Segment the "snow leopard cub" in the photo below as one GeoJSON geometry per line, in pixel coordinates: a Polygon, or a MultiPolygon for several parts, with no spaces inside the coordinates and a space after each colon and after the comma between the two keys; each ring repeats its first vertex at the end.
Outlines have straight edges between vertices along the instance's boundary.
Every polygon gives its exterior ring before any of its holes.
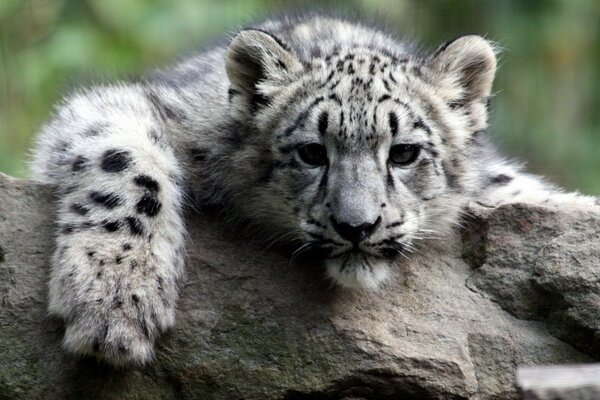
{"type": "Polygon", "coordinates": [[[172,326],[185,255],[184,193],[191,191],[199,202],[230,206],[227,213],[253,222],[266,236],[279,235],[301,241],[299,247],[319,250],[329,278],[345,287],[377,288],[391,272],[391,264],[421,238],[449,233],[469,200],[491,205],[519,201],[547,203],[576,202],[593,205],[594,198],[562,193],[498,157],[485,139],[488,106],[496,65],[495,48],[479,36],[465,36],[443,45],[434,52],[423,53],[383,33],[358,24],[318,17],[272,21],[238,32],[228,46],[214,48],[135,82],[96,87],[75,93],[63,103],[38,137],[34,163],[35,176],[58,186],[57,245],[52,264],[48,310],[66,320],[64,347],[75,354],[94,355],[115,365],[146,363],[153,358],[153,344],[160,333],[172,326]]]}

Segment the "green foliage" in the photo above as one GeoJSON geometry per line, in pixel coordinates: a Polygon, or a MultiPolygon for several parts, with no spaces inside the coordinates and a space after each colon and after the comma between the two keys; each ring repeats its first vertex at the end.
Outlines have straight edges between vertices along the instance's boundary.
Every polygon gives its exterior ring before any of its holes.
{"type": "MultiPolygon", "coordinates": [[[[412,38],[417,38],[429,49],[448,39],[468,33],[477,33],[497,42],[502,50],[492,117],[493,133],[508,153],[530,162],[529,169],[546,175],[569,188],[600,195],[600,114],[596,112],[600,107],[600,3],[589,0],[503,0],[352,0],[342,1],[304,1],[308,8],[329,8],[352,14],[379,17],[391,30],[412,38]]],[[[208,45],[239,26],[291,7],[298,9],[297,2],[284,0],[0,0],[0,171],[19,176],[27,176],[27,151],[39,126],[48,119],[54,104],[74,87],[140,74],[153,67],[164,65],[181,54],[208,45]]]]}

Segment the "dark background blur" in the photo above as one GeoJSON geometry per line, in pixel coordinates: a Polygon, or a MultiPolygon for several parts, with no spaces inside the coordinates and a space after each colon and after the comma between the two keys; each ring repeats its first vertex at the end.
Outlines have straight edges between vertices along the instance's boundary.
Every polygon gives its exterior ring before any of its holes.
{"type": "MultiPolygon", "coordinates": [[[[378,17],[399,34],[418,39],[425,47],[433,48],[442,42],[464,34],[477,33],[497,42],[503,49],[495,89],[491,120],[493,133],[501,147],[510,155],[528,162],[528,168],[570,189],[578,189],[589,194],[600,194],[600,65],[600,1],[590,0],[345,0],[335,1],[303,2],[313,8],[312,4],[356,15],[378,17]]],[[[278,0],[0,0],[0,171],[19,177],[28,177],[27,159],[33,136],[60,97],[76,86],[139,74],[155,66],[164,65],[181,53],[205,46],[240,26],[291,7],[298,8],[298,2],[278,0]]]]}

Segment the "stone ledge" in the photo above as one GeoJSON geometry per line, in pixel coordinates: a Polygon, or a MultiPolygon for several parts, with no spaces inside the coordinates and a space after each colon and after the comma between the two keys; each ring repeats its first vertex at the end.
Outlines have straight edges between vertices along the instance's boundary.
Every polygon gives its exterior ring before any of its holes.
{"type": "Polygon", "coordinates": [[[517,365],[589,362],[599,357],[598,344],[600,317],[598,270],[598,215],[584,210],[561,212],[515,204],[490,211],[474,206],[471,211],[474,216],[464,232],[398,266],[393,279],[379,292],[355,292],[331,288],[320,279],[320,270],[306,260],[290,265],[286,256],[228,234],[213,216],[191,216],[188,273],[179,304],[177,326],[157,343],[157,359],[150,367],[116,370],[88,359],[80,361],[61,352],[62,323],[45,315],[49,261],[53,248],[53,197],[51,188],[0,175],[0,392],[0,399],[234,399],[336,399],[340,398],[407,399],[518,399],[514,376],[517,365]]]}

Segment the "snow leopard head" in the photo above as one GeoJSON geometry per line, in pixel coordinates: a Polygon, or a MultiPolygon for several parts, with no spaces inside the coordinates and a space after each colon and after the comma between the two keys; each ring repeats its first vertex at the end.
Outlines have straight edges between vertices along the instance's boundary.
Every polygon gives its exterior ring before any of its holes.
{"type": "Polygon", "coordinates": [[[337,21],[313,29],[332,30],[329,38],[312,34],[308,25],[279,35],[261,30],[243,30],[232,41],[226,54],[232,108],[236,119],[251,127],[243,158],[248,162],[244,170],[260,172],[242,177],[247,183],[242,199],[247,213],[278,235],[297,241],[297,253],[316,249],[324,262],[329,277],[342,286],[376,288],[389,274],[392,267],[415,250],[417,240],[443,235],[456,224],[467,197],[474,190],[476,175],[470,161],[474,138],[486,127],[487,109],[496,63],[493,47],[479,36],[466,36],[445,44],[431,54],[416,53],[374,31],[337,21]]]}

